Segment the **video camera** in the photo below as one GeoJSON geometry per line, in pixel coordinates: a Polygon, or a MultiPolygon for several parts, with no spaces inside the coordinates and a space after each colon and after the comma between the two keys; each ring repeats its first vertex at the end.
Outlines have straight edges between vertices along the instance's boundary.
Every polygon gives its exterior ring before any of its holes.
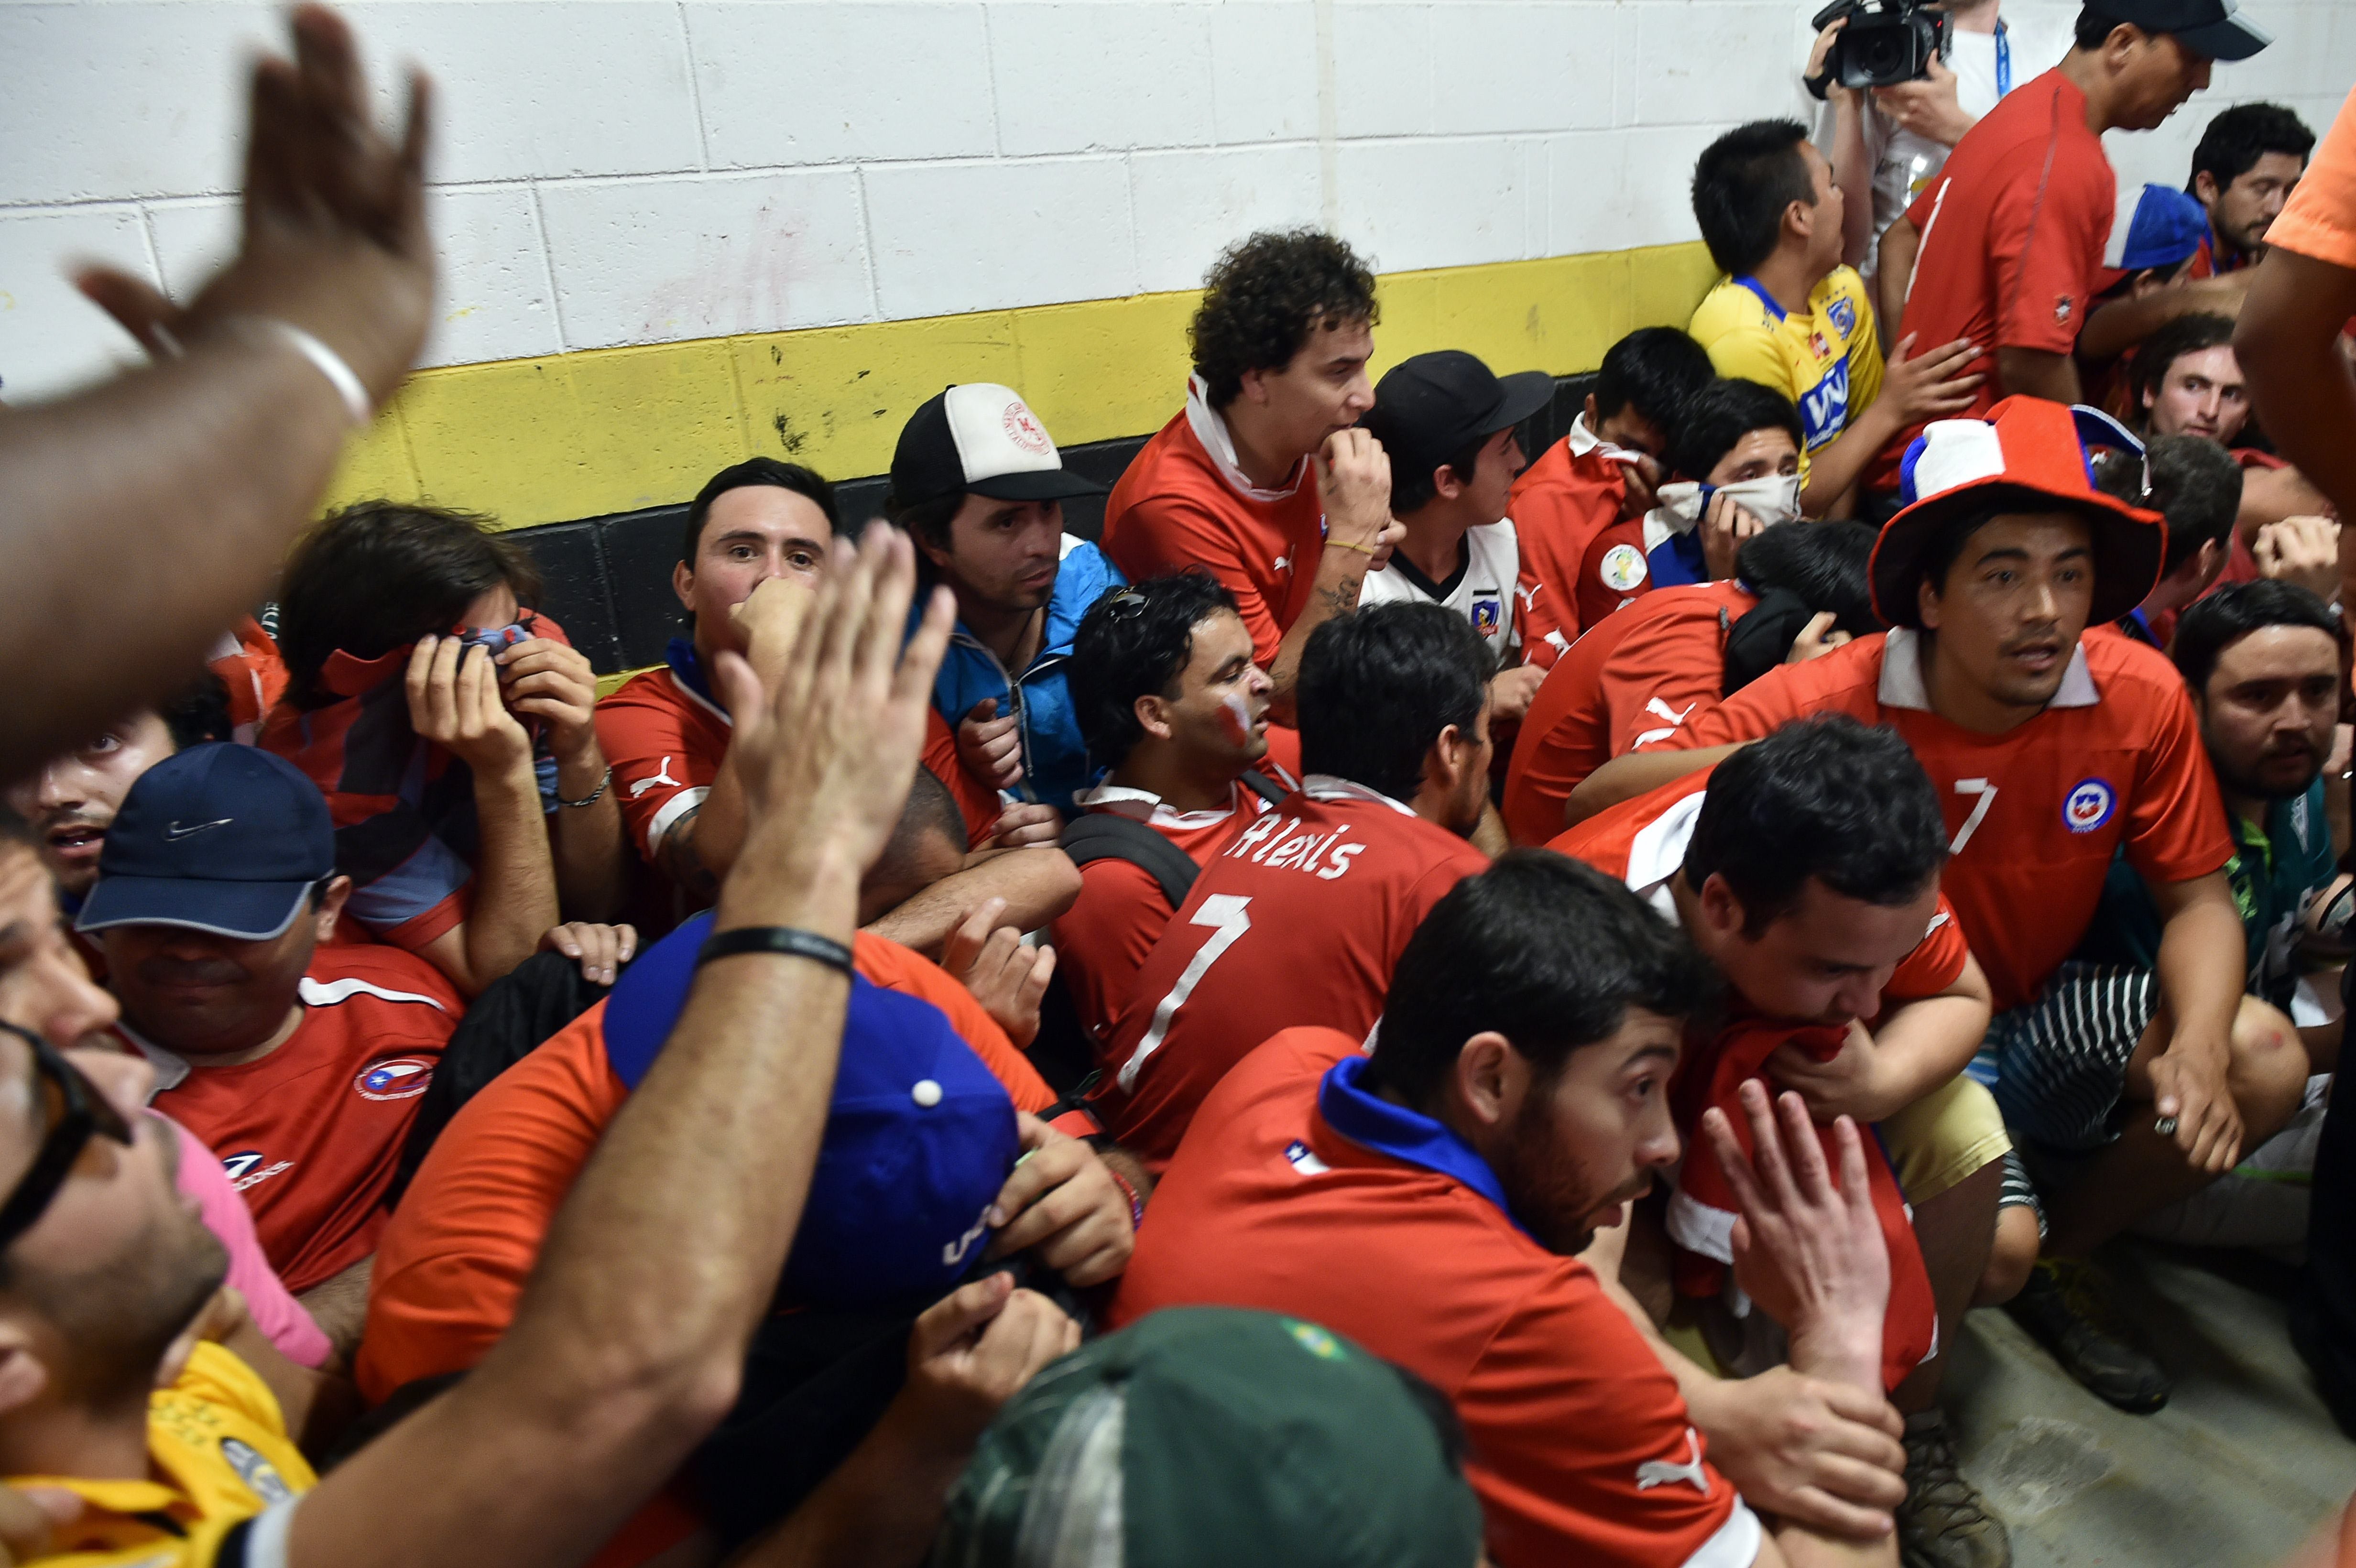
{"type": "Polygon", "coordinates": [[[1933,10],[1922,0],[1834,0],[1813,17],[1810,27],[1818,32],[1834,21],[1846,16],[1848,24],[1834,40],[1823,76],[1852,90],[1887,87],[1927,77],[1931,60],[1945,53],[1950,19],[1944,9],[1933,10]]]}

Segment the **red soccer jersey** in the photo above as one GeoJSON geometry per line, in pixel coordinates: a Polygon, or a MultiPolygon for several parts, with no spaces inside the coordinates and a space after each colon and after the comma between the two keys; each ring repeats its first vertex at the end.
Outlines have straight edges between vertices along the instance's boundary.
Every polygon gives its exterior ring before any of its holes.
{"type": "Polygon", "coordinates": [[[1890,726],[1909,743],[1940,795],[1953,837],[1943,884],[2002,1011],[2030,1000],[2081,939],[2098,905],[2108,866],[2118,849],[2149,882],[2175,882],[2205,875],[2223,867],[2233,848],[2184,681],[2163,655],[2104,628],[2083,635],[2056,696],[2041,714],[1997,736],[1965,731],[1932,712],[1921,665],[1924,645],[1918,634],[1903,630],[1861,638],[1808,663],[1781,667],[1644,749],[1702,748],[1762,738],[1789,720],[1829,710],[1890,726]]]}
{"type": "Polygon", "coordinates": [[[235,1066],[198,1066],[140,1040],[127,1022],[120,1030],[156,1063],[161,1085],[153,1102],[214,1151],[251,1208],[265,1256],[292,1293],[308,1291],[374,1253],[388,1216],[382,1203],[417,1106],[466,1005],[441,972],[426,961],[389,945],[320,946],[297,987],[304,1015],[293,1036],[267,1056],[235,1066]]]}
{"type": "Polygon", "coordinates": [[[1725,635],[1758,601],[1737,581],[1728,581],[1664,589],[1591,627],[1557,664],[1538,691],[1516,739],[1505,786],[1502,814],[1515,845],[1544,844],[1560,832],[1569,795],[1588,774],[1658,730],[1680,723],[1695,708],[1717,701],[1723,688],[1725,635]]]}
{"type": "MultiPolygon", "coordinates": [[[[1050,939],[1081,1024],[1101,1043],[1130,1003],[1138,972],[1169,923],[1173,912],[1157,880],[1140,865],[1109,857],[1081,865],[1082,890],[1072,906],[1050,924],[1050,939]]],[[[1228,805],[1215,811],[1178,813],[1144,792],[1103,787],[1079,797],[1092,811],[1116,812],[1151,827],[1203,867],[1251,819],[1274,807],[1260,793],[1239,782],[1232,786],[1228,805]]],[[[1254,766],[1257,772],[1289,793],[1300,789],[1298,731],[1270,726],[1270,752],[1254,766]]]]}
{"type": "Polygon", "coordinates": [[[1237,1066],[1209,1096],[1162,1179],[1110,1312],[1115,1328],[1168,1306],[1220,1305],[1282,1313],[1315,1321],[1418,1374],[1450,1397],[1471,1439],[1467,1472],[1484,1505],[1488,1557],[1505,1568],[1570,1563],[1663,1567],[1752,1562],[1761,1525],[1707,1460],[1676,1384],[1584,1263],[1546,1252],[1489,1195],[1461,1177],[1377,1151],[1337,1131],[1328,1071],[1359,1050],[1354,1033],[1300,1027],[1276,1035],[1237,1066]]]}
{"type": "Polygon", "coordinates": [[[1591,628],[1653,589],[1645,544],[1644,518],[1614,523],[1596,535],[1589,544],[1577,578],[1576,602],[1582,626],[1591,628]]]}
{"type": "Polygon", "coordinates": [[[1624,465],[1604,454],[1581,418],[1571,432],[1546,451],[1515,479],[1508,504],[1520,548],[1519,611],[1526,660],[1541,665],[1552,665],[1593,622],[1583,615],[1581,590],[1593,569],[1581,572],[1595,537],[1618,523],[1626,493],[1624,465]]]}
{"type": "MultiPolygon", "coordinates": [[[[1622,880],[1673,922],[1678,918],[1666,884],[1681,869],[1712,770],[1701,770],[1606,810],[1554,837],[1546,847],[1622,880]]],[[[1922,942],[1900,963],[1883,989],[1884,1008],[1944,992],[1962,976],[1971,950],[1944,891],[1922,942]]]]}
{"type": "Polygon", "coordinates": [[[1462,877],[1483,869],[1487,859],[1468,842],[1376,792],[1328,775],[1311,775],[1302,791],[1252,822],[1203,872],[1138,973],[1131,1001],[1099,1058],[1107,1076],[1096,1093],[1098,1113],[1116,1139],[1156,1168],[1170,1157],[1201,1099],[1237,1061],[1273,1031],[1298,1025],[1323,1024],[1364,1039],[1379,1016],[1394,965],[1424,914],[1462,877]]]}
{"type": "MultiPolygon", "coordinates": [[[[1997,374],[1996,349],[2007,347],[2070,355],[2097,291],[2118,191],[2100,138],[2089,126],[2084,94],[2056,69],[2008,93],[1964,136],[1907,215],[1922,239],[1898,336],[1914,335],[1918,353],[1966,336],[1983,351],[1966,368],[1987,376],[1969,408],[1944,418],[1982,418],[2006,393],[1997,374]]],[[[1923,425],[1917,421],[1898,433],[1867,477],[1870,488],[1894,486],[1899,461],[1923,425]]]]}
{"type": "Polygon", "coordinates": [[[1199,565],[1232,592],[1254,643],[1254,659],[1265,668],[1272,663],[1283,635],[1307,605],[1323,548],[1324,515],[1311,461],[1302,458],[1282,488],[1269,490],[1254,487],[1229,457],[1215,456],[1211,444],[1232,450],[1223,423],[1201,399],[1199,380],[1191,385],[1188,404],[1139,452],[1110,493],[1106,510],[1101,547],[1132,582],[1199,565]]]}
{"type": "MultiPolygon", "coordinates": [[[[691,687],[673,667],[664,667],[638,674],[596,707],[598,740],[610,765],[628,837],[648,865],[660,869],[659,845],[670,829],[706,800],[728,750],[733,728],[726,713],[691,687]]],[[[972,777],[957,759],[954,732],[929,707],[923,763],[948,787],[966,823],[969,846],[987,839],[1001,810],[996,793],[972,777]]]]}

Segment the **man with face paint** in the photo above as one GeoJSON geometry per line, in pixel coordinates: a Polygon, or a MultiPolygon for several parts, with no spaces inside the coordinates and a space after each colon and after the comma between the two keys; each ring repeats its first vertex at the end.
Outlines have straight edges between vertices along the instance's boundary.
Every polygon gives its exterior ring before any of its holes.
{"type": "MultiPolygon", "coordinates": [[[[1207,1098],[1162,1181],[1110,1313],[1116,1328],[1165,1307],[1222,1305],[1294,1314],[1323,1325],[1428,1380],[1450,1398],[1470,1437],[1469,1472],[1487,1515],[1488,1558],[1505,1568],[1567,1563],[1638,1565],[1896,1563],[1889,1525],[1869,1508],[1763,1524],[1738,1488],[1603,1265],[1580,1259],[1681,1153],[1667,1099],[1687,1016],[1715,986],[1707,965],[1682,934],[1616,880],[1552,854],[1521,850],[1459,883],[1422,921],[1398,960],[1371,1051],[1345,1027],[1290,1027],[1250,1053],[1207,1098]]],[[[1797,1373],[1826,1390],[1861,1441],[1850,1474],[1876,1471],[1890,1491],[1897,1462],[1877,1365],[1889,1269],[1879,1236],[1844,1230],[1846,1264],[1804,1311],[1772,1285],[1761,1299],[1792,1331],[1797,1373]]],[[[1792,1134],[1816,1149],[1795,1101],[1779,1131],[1754,1089],[1748,1120],[1765,1143],[1792,1134]]],[[[1844,1159],[1843,1191],[1863,1189],[1862,1166],[1844,1159]]]]}
{"type": "MultiPolygon", "coordinates": [[[[1765,1059],[1766,1076],[1801,1095],[1820,1125],[1841,1114],[1872,1125],[1906,1197],[1943,1346],[1952,1344],[1988,1263],[2001,1195],[2027,1203],[2027,1192],[2002,1193],[2009,1141],[1989,1091],[1962,1076],[1988,1027],[1990,992],[1938,887],[1947,843],[1938,799],[1922,768],[1897,735],[1837,716],[1790,723],[1704,773],[1692,774],[1580,825],[1547,846],[1619,878],[1681,927],[1729,983],[1729,1016],[1688,1046],[1688,1077],[1707,1083],[1720,1055],[1788,1025],[1792,1034],[1765,1059]]],[[[1891,1391],[1906,1418],[1907,1499],[1896,1520],[1911,1562],[1974,1568],[2007,1561],[2006,1533],[1957,1469],[1953,1440],[1935,1400],[1945,1359],[1933,1351],[1891,1391]]],[[[1722,1264],[1731,1259],[1699,1188],[1685,1180],[1669,1208],[1669,1234],[1682,1247],[1722,1264]]],[[[1688,1386],[1696,1373],[1671,1352],[1664,1360],[1688,1386]]],[[[1681,1104],[1680,1125],[1688,1129],[1701,1104],[1681,1104]]]]}
{"type": "Polygon", "coordinates": [[[1063,500],[1102,494],[1102,487],[1066,470],[1047,430],[1012,389],[989,382],[953,386],[920,407],[904,428],[894,455],[885,514],[913,538],[928,577],[957,595],[958,622],[935,687],[934,709],[956,731],[958,756],[973,775],[1022,801],[1073,815],[1075,795],[1089,786],[1091,773],[1067,687],[1074,634],[1087,607],[1125,579],[1097,546],[1063,532],[1063,500]]]}
{"type": "Polygon", "coordinates": [[[252,748],[212,743],[186,751],[154,766],[130,789],[110,831],[78,928],[102,944],[123,1013],[117,1030],[156,1068],[156,1104],[218,1154],[252,1210],[266,1257],[339,1348],[357,1341],[376,1240],[389,1217],[382,1200],[416,1109],[465,1004],[431,963],[386,944],[321,944],[350,895],[350,880],[336,873],[334,837],[326,801],[289,763],[252,748]]]}
{"type": "Polygon", "coordinates": [[[1491,760],[1487,649],[1464,618],[1433,604],[1369,606],[1321,628],[1302,661],[1301,687],[1302,788],[1248,825],[1203,870],[1139,972],[1128,1008],[1098,1054],[1104,1076],[1090,1102],[1111,1134],[1155,1168],[1169,1158],[1203,1097],[1251,1046],[1288,1025],[1321,1024],[1363,1040],[1376,1019],[1393,965],[1419,921],[1458,880],[1488,863],[1467,838],[1483,819],[1491,760]]]}
{"type": "MultiPolygon", "coordinates": [[[[1249,823],[1300,787],[1300,736],[1266,721],[1272,684],[1252,659],[1251,639],[1227,591],[1207,574],[1182,573],[1143,581],[1108,594],[1090,609],[1075,637],[1071,685],[1074,705],[1092,763],[1111,770],[1077,801],[1094,817],[1116,816],[1159,836],[1196,867],[1205,865],[1249,823]]],[[[1177,901],[1142,856],[1083,849],[1086,832],[1066,835],[1066,850],[1080,866],[1083,891],[1049,933],[1080,1022],[1093,1039],[1103,1040],[1130,1001],[1137,973],[1167,926],[1177,901]]]]}
{"type": "MultiPolygon", "coordinates": [[[[1941,795],[1951,837],[1944,886],[1993,990],[1992,1046],[2035,1016],[2044,991],[2094,921],[2115,852],[2141,873],[2162,916],[2157,1019],[2135,1081],[2149,1110],[2095,1159],[2074,1205],[2052,1212],[2054,1246],[2089,1247],[2126,1222],[2120,1203],[2163,1202],[2205,1185],[2290,1115],[2305,1074],[2297,1038],[2268,1007],[2243,999],[2243,929],[2225,869],[2233,849],[2181,677],[2158,651],[2098,627],[2143,602],[2156,584],[2164,548],[2162,519],[2095,491],[2070,410],[2019,397],[1997,405],[1988,421],[1941,421],[1907,465],[1919,497],[1884,527],[1871,566],[1876,611],[1896,629],[1767,676],[1590,777],[1570,809],[1595,808],[1709,763],[1797,717],[1830,710],[1892,727],[1910,743],[1941,795]]],[[[2126,1409],[2156,1409],[2169,1391],[2148,1360],[2081,1323],[2067,1360],[2074,1375],[2126,1409]]],[[[2072,1263],[2029,1286],[2086,1299],[2083,1266],[2072,1263]]]]}
{"type": "Polygon", "coordinates": [[[1687,404],[1669,445],[1670,468],[1677,479],[1660,487],[1656,505],[1640,519],[1621,523],[1600,537],[1605,581],[1617,584],[1620,604],[1654,589],[1726,579],[1733,574],[1735,554],[1741,544],[1767,528],[1800,517],[1802,422],[1794,406],[1781,393],[1752,380],[1720,378],[1701,389],[1687,404]]]}
{"type": "Polygon", "coordinates": [[[1526,658],[1550,667],[1580,635],[1614,611],[1622,598],[1629,551],[1614,556],[1601,537],[1616,524],[1639,521],[1654,503],[1672,432],[1680,427],[1684,404],[1714,377],[1708,355],[1687,334],[1671,327],[1647,327],[1625,336],[1606,353],[1582,411],[1562,440],[1539,455],[1515,481],[1508,501],[1520,557],[1519,614],[1526,658]]]}

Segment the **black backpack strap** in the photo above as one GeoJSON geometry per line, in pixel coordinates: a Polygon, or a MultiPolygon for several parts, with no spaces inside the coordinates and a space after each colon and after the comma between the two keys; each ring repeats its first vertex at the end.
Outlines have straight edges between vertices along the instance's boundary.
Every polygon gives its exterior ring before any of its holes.
{"type": "Polygon", "coordinates": [[[1287,798],[1289,792],[1258,770],[1245,770],[1241,776],[1241,782],[1269,804],[1275,805],[1287,798]]]}
{"type": "Polygon", "coordinates": [[[1199,870],[1192,858],[1152,827],[1114,812],[1088,812],[1065,827],[1061,847],[1076,866],[1108,859],[1123,860],[1142,869],[1156,880],[1173,912],[1182,904],[1199,870]]]}

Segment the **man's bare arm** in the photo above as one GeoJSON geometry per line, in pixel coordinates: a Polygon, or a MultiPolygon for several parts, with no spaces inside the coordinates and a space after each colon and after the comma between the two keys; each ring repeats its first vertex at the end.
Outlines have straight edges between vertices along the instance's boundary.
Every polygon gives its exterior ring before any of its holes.
{"type": "Polygon", "coordinates": [[[1005,899],[1007,906],[1000,923],[1023,932],[1038,931],[1072,906],[1082,886],[1080,873],[1060,848],[1035,848],[1001,852],[926,888],[864,928],[938,960],[950,933],[978,906],[991,898],[1005,899]]]}
{"type": "Polygon", "coordinates": [[[1365,430],[1352,427],[1329,437],[1323,451],[1312,458],[1314,477],[1326,508],[1327,537],[1318,557],[1313,588],[1305,608],[1287,630],[1269,667],[1273,688],[1269,716],[1273,722],[1294,723],[1299,664],[1316,626],[1355,609],[1365,573],[1385,564],[1403,528],[1390,517],[1390,464],[1379,443],[1365,430]]]}
{"type": "MultiPolygon", "coordinates": [[[[2259,264],[2236,328],[2234,344],[2256,411],[2277,448],[2330,502],[2344,521],[2356,516],[2356,378],[2339,348],[2339,335],[2356,311],[2356,271],[2275,248],[2259,264]]],[[[2343,602],[2355,603],[2344,582],[2356,582],[2356,529],[2347,529],[2341,537],[2343,602]]]]}
{"type": "Polygon", "coordinates": [[[430,313],[434,268],[422,206],[427,101],[422,79],[412,83],[407,130],[398,145],[377,133],[348,30],[322,6],[304,5],[293,16],[296,62],[268,57],[254,69],[241,253],[184,311],[128,274],[93,270],[77,281],[161,361],[76,397],[0,415],[0,663],[42,673],[15,691],[0,735],[0,778],[11,778],[125,712],[184,683],[234,617],[260,600],[327,482],[352,419],[336,388],[287,338],[257,322],[279,320],[316,336],[346,362],[379,408],[398,387],[421,346],[430,313]],[[60,647],[103,651],[103,656],[57,657],[60,647]]]}
{"type": "MultiPolygon", "coordinates": [[[[807,1193],[828,1109],[850,987],[844,973],[799,956],[735,955],[701,970],[666,1047],[605,1134],[559,1213],[511,1328],[466,1380],[356,1456],[300,1502],[292,1521],[288,1560],[297,1568],[393,1568],[582,1563],[663,1481],[734,1402],[750,1335],[768,1307],[807,1193]]],[[[732,656],[716,669],[737,716],[753,827],[721,898],[716,928],[791,927],[849,944],[861,880],[897,821],[922,741],[926,697],[952,622],[947,592],[936,592],[917,635],[900,650],[916,571],[906,539],[876,527],[854,560],[842,546],[792,668],[773,697],[732,656]]]]}
{"type": "Polygon", "coordinates": [[[2070,356],[2030,349],[2000,347],[1996,350],[1997,396],[2029,395],[2068,405],[2083,401],[2082,387],[2074,362],[2070,356]]]}
{"type": "Polygon", "coordinates": [[[2239,272],[2169,286],[2137,298],[2122,298],[2104,304],[2089,318],[2078,339],[2078,353],[2091,362],[2113,360],[2137,345],[2161,326],[2184,315],[2206,312],[2232,316],[2239,314],[2248,285],[2248,273],[2239,272]]]}
{"type": "Polygon", "coordinates": [[[1715,763],[1749,742],[1684,751],[1633,752],[1611,760],[1575,787],[1565,802],[1565,827],[1570,827],[1611,807],[1715,763]]]}
{"type": "Polygon", "coordinates": [[[1878,243],[1875,283],[1879,317],[1886,341],[1894,343],[1899,336],[1908,292],[1919,252],[1920,233],[1902,214],[1883,232],[1878,243]]]}
{"type": "Polygon", "coordinates": [[[374,1258],[373,1253],[296,1297],[300,1305],[308,1312],[332,1346],[336,1364],[348,1366],[360,1340],[366,1317],[374,1258]]]}

